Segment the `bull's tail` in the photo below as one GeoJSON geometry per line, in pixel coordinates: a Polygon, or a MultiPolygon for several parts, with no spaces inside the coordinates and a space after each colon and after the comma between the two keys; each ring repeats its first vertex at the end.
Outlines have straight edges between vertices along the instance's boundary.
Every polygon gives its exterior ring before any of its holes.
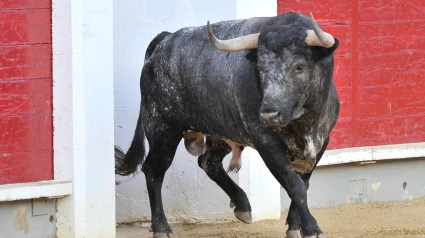
{"type": "Polygon", "coordinates": [[[144,137],[145,133],[142,124],[142,114],[141,110],[138,119],[136,128],[132,142],[130,147],[126,154],[122,150],[122,149],[115,145],[115,174],[126,176],[136,172],[138,166],[142,164],[144,159],[145,153],[145,144],[144,137]]]}

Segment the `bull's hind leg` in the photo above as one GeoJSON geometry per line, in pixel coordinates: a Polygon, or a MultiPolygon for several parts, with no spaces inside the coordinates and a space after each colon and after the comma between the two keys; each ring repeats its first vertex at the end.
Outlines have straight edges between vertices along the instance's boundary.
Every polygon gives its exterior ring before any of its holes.
{"type": "MultiPolygon", "coordinates": [[[[300,216],[299,211],[294,202],[291,202],[286,222],[288,224],[287,237],[290,238],[302,238],[301,234],[302,224],[300,216]]],[[[313,169],[309,173],[300,175],[301,179],[303,180],[307,190],[308,190],[309,186],[309,180],[317,164],[320,160],[324,153],[329,141],[329,139],[327,139],[324,143],[320,152],[319,153],[316,157],[316,164],[313,169]]],[[[326,236],[322,233],[317,236],[317,237],[322,238],[326,236]]]]}
{"type": "Polygon", "coordinates": [[[244,148],[244,146],[236,143],[230,140],[226,140],[228,139],[224,140],[231,148],[232,150],[232,157],[229,163],[229,166],[227,170],[228,173],[233,172],[238,173],[241,168],[242,164],[241,159],[241,155],[244,148]]]}
{"type": "Polygon", "coordinates": [[[234,213],[237,218],[241,221],[245,223],[252,223],[251,207],[248,199],[245,193],[229,176],[226,172],[223,167],[222,161],[225,156],[232,151],[230,146],[224,141],[209,137],[207,137],[206,142],[206,151],[203,155],[199,156],[198,161],[199,166],[206,172],[210,179],[217,183],[231,199],[231,208],[235,207],[234,208],[234,213]]]}
{"type": "Polygon", "coordinates": [[[163,130],[164,126],[162,124],[161,131],[155,131],[155,133],[149,133],[147,130],[146,134],[150,147],[148,155],[145,162],[142,167],[142,170],[145,174],[150,203],[152,224],[152,230],[154,233],[153,238],[172,237],[172,231],[167,221],[163,208],[161,190],[165,173],[171,164],[173,160],[177,147],[181,139],[181,132],[171,130],[167,131],[163,130]]]}

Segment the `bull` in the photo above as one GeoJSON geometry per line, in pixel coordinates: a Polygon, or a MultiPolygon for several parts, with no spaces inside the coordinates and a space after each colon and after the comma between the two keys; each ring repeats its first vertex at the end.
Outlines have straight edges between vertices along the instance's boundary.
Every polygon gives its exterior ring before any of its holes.
{"type": "Polygon", "coordinates": [[[115,147],[116,173],[123,175],[134,173],[140,164],[145,175],[151,210],[153,237],[171,237],[173,233],[164,213],[161,194],[161,189],[165,173],[171,164],[177,148],[183,136],[188,152],[198,156],[198,164],[215,183],[228,195],[236,217],[243,222],[250,223],[252,219],[250,203],[245,193],[228,175],[223,167],[222,159],[233,150],[233,156],[228,170],[237,170],[241,167],[240,154],[246,146],[256,149],[267,167],[291,198],[291,203],[287,218],[287,237],[325,237],[308,208],[307,191],[311,174],[327,147],[332,129],[337,122],[340,104],[332,76],[334,65],[333,53],[338,45],[338,40],[322,30],[313,17],[293,12],[289,12],[278,16],[227,21],[205,26],[184,28],[173,33],[163,32],[155,37],[148,46],[140,80],[141,99],[140,112],[131,146],[126,154],[119,148],[115,147]],[[144,136],[146,136],[150,149],[145,160],[144,136]]]}

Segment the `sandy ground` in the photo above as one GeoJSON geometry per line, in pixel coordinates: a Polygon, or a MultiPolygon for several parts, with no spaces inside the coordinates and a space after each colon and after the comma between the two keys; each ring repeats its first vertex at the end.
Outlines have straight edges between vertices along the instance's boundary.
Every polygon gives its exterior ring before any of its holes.
{"type": "MultiPolygon", "coordinates": [[[[338,237],[342,238],[349,237],[369,237],[373,238],[382,237],[395,237],[399,238],[404,237],[425,237],[425,198],[404,202],[382,203],[363,205],[352,205],[330,209],[318,209],[310,210],[318,221],[321,228],[326,233],[327,237],[338,237]]],[[[283,212],[281,221],[264,221],[258,222],[248,225],[238,222],[211,224],[171,224],[175,238],[214,237],[240,238],[251,237],[260,238],[285,237],[286,226],[285,225],[286,212],[283,212]]],[[[119,227],[117,230],[117,238],[144,238],[152,237],[152,233],[149,233],[149,228],[141,228],[139,225],[119,227]]]]}

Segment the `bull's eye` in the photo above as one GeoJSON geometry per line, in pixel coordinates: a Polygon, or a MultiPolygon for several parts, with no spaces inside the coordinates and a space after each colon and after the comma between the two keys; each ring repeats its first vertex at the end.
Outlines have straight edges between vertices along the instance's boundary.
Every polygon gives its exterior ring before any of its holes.
{"type": "Polygon", "coordinates": [[[304,65],[297,65],[296,70],[299,72],[303,70],[304,69],[304,65]]]}

